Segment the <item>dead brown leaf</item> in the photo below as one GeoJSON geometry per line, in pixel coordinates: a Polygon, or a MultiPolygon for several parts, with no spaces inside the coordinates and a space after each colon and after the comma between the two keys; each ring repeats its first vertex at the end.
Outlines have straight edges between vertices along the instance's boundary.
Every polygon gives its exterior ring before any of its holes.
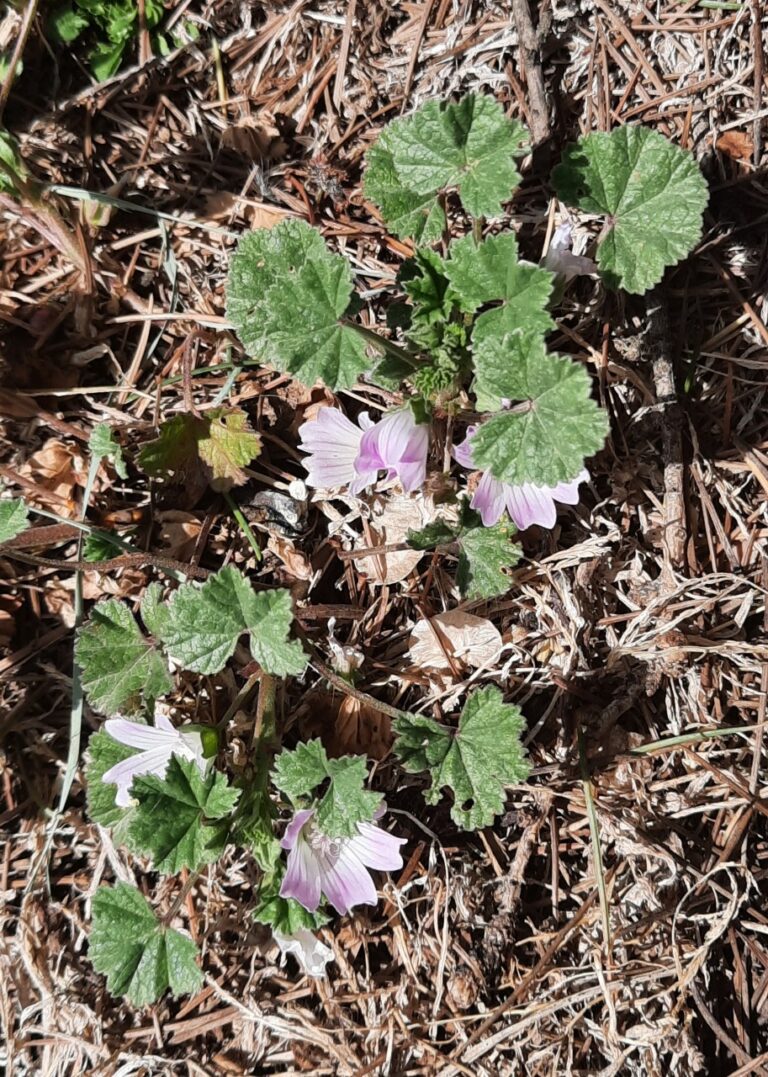
{"type": "Polygon", "coordinates": [[[295,547],[294,543],[288,539],[277,534],[271,534],[268,540],[267,548],[276,555],[285,567],[289,574],[296,579],[307,581],[311,579],[313,574],[313,569],[307,557],[295,547]]]}
{"type": "Polygon", "coordinates": [[[393,742],[390,718],[372,706],[351,696],[345,696],[339,706],[336,720],[326,746],[329,756],[339,756],[349,754],[363,754],[378,761],[384,759],[389,752],[393,742]]]}
{"type": "Polygon", "coordinates": [[[79,507],[73,495],[76,487],[85,487],[87,470],[83,453],[79,449],[52,437],[18,469],[20,473],[34,481],[36,487],[27,494],[31,501],[49,505],[53,504],[61,515],[73,516],[79,507]]]}
{"type": "Polygon", "coordinates": [[[749,133],[736,130],[730,130],[721,135],[717,140],[716,147],[719,151],[734,160],[739,161],[751,161],[754,153],[754,143],[749,133]]]}
{"type": "Polygon", "coordinates": [[[490,666],[495,662],[503,644],[501,635],[491,621],[460,610],[453,610],[418,622],[410,636],[409,645],[412,662],[422,669],[445,674],[456,668],[460,671],[490,666]]]}
{"type": "Polygon", "coordinates": [[[177,560],[185,562],[190,560],[195,550],[202,527],[202,523],[194,514],[178,510],[169,510],[156,514],[160,524],[159,538],[161,543],[171,557],[177,560]]]}
{"type": "MultiPolygon", "coordinates": [[[[369,529],[370,541],[364,536],[356,543],[357,548],[384,546],[404,543],[410,530],[420,530],[435,519],[438,514],[438,509],[431,495],[406,495],[398,487],[385,498],[378,498],[373,507],[373,513],[369,529]]],[[[358,572],[375,584],[386,585],[402,581],[414,570],[423,556],[423,552],[408,549],[401,551],[365,556],[355,562],[358,572]]]]}

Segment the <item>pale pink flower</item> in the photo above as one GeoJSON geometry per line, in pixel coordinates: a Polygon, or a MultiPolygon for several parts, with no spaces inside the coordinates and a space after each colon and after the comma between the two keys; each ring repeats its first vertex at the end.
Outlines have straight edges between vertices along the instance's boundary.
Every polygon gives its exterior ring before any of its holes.
{"type": "MultiPolygon", "coordinates": [[[[492,526],[498,522],[506,509],[518,529],[522,531],[535,524],[548,528],[555,526],[557,511],[556,502],[573,505],[579,501],[578,486],[589,479],[589,472],[584,468],[574,480],[549,487],[528,483],[514,485],[497,480],[489,471],[484,472],[473,494],[470,505],[480,514],[484,526],[492,526]]],[[[478,427],[469,426],[465,441],[453,449],[454,456],[461,465],[470,469],[475,468],[471,450],[471,439],[478,427]]]]}
{"type": "Polygon", "coordinates": [[[417,424],[409,408],[388,413],[378,422],[373,422],[367,412],[360,413],[357,426],[338,409],[324,406],[315,419],[305,423],[299,428],[300,448],[310,454],[305,461],[309,485],[323,490],[349,486],[350,493],[357,495],[376,482],[379,471],[386,470],[388,479],[398,478],[408,494],[423,485],[425,479],[429,432],[426,424],[417,424]]]}
{"type": "Polygon", "coordinates": [[[122,718],[114,718],[106,721],[104,727],[109,736],[123,745],[139,749],[135,754],[116,764],[104,773],[101,782],[117,785],[115,804],[120,807],[129,807],[132,802],[130,791],[134,778],[149,774],[164,778],[171,757],[175,755],[183,759],[195,762],[203,775],[206,768],[202,737],[198,731],[187,732],[182,728],[177,729],[166,716],[157,714],[154,727],[122,718]]]}
{"type": "Polygon", "coordinates": [[[563,283],[567,283],[576,276],[597,274],[597,267],[593,260],[587,257],[572,254],[572,244],[573,240],[572,227],[569,223],[565,222],[557,228],[552,238],[548,249],[543,261],[543,267],[563,278],[563,283]]]}
{"type": "Polygon", "coordinates": [[[320,940],[307,928],[299,928],[294,934],[288,935],[273,927],[273,937],[279,948],[283,958],[288,954],[292,954],[306,974],[313,977],[321,977],[325,975],[325,966],[334,959],[333,951],[320,940]]]}
{"type": "Polygon", "coordinates": [[[339,914],[345,914],[357,904],[377,904],[376,888],[369,869],[392,871],[402,868],[403,860],[399,848],[407,840],[392,836],[373,823],[358,823],[358,834],[351,838],[330,838],[321,832],[314,820],[314,809],[297,811],[287,828],[280,845],[289,852],[286,871],[279,894],[285,898],[293,898],[312,913],[317,909],[323,894],[339,914]]]}

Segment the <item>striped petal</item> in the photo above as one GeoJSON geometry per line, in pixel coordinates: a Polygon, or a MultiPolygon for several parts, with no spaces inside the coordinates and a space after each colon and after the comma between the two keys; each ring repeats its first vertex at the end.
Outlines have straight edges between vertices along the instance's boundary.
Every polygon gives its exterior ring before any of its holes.
{"type": "Polygon", "coordinates": [[[328,866],[322,870],[322,890],[328,900],[340,914],[345,914],[356,905],[361,904],[376,905],[378,898],[373,880],[368,870],[352,849],[350,844],[345,844],[335,864],[328,866]]]}
{"type": "Polygon", "coordinates": [[[387,871],[401,870],[403,866],[403,858],[400,851],[400,846],[406,843],[407,839],[395,837],[384,830],[370,823],[358,823],[359,835],[350,840],[350,847],[355,854],[363,864],[372,869],[387,871]]]}
{"type": "Polygon", "coordinates": [[[286,871],[280,887],[280,896],[294,899],[310,912],[314,912],[319,906],[321,894],[321,875],[318,863],[307,841],[301,836],[289,852],[286,871]]]}
{"type": "Polygon", "coordinates": [[[355,464],[363,434],[362,428],[351,422],[338,408],[322,407],[313,421],[305,422],[299,429],[300,447],[310,455],[303,461],[308,474],[308,485],[322,489],[332,489],[344,487],[356,478],[355,464]]]}
{"type": "Polygon", "coordinates": [[[152,750],[138,753],[116,764],[103,774],[101,781],[107,784],[114,784],[118,787],[114,803],[121,807],[128,807],[131,803],[130,789],[135,778],[147,774],[153,774],[161,778],[165,775],[172,752],[171,748],[157,747],[152,750]]]}

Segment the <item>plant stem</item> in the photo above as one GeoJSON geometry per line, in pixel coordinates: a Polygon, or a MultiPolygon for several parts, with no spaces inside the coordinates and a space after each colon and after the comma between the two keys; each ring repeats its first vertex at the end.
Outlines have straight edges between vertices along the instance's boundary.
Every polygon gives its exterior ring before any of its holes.
{"type": "Polygon", "coordinates": [[[406,713],[357,689],[340,675],[334,671],[322,660],[306,634],[299,625],[296,625],[296,633],[310,652],[310,664],[312,668],[337,689],[380,712],[387,715],[391,718],[398,719],[402,718],[406,713]]]}
{"type": "Polygon", "coordinates": [[[165,927],[169,926],[184,900],[200,877],[200,871],[193,871],[189,875],[175,899],[168,913],[162,917],[162,922],[165,927]]]}
{"type": "Polygon", "coordinates": [[[401,347],[366,327],[348,320],[342,320],[342,324],[353,329],[369,343],[380,349],[384,353],[393,356],[413,369],[418,368],[418,362],[401,347]]]}
{"type": "MultiPolygon", "coordinates": [[[[273,753],[277,745],[276,701],[277,679],[269,674],[261,673],[255,725],[253,733],[253,746],[263,749],[263,755],[266,759],[273,753]]],[[[260,767],[257,763],[257,774],[260,767]]]]}
{"type": "Polygon", "coordinates": [[[240,528],[251,547],[258,562],[262,557],[262,552],[257,540],[244,515],[241,510],[228,491],[224,491],[224,497],[240,528]]]}
{"type": "Polygon", "coordinates": [[[223,716],[217,724],[217,728],[224,730],[230,720],[244,704],[261,678],[261,673],[255,673],[249,677],[245,684],[223,716]]]}

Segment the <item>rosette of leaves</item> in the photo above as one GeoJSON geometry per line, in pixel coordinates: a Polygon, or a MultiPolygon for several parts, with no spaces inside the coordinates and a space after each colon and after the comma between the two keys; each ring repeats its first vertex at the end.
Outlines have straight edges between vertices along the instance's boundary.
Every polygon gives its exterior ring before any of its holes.
{"type": "Polygon", "coordinates": [[[409,381],[419,394],[433,401],[440,401],[455,394],[469,368],[469,320],[459,307],[456,296],[445,273],[445,261],[435,252],[428,248],[419,248],[404,264],[398,276],[398,281],[407,300],[392,305],[388,314],[390,326],[401,330],[414,357],[413,365],[398,362],[397,358],[387,357],[376,369],[374,377],[384,377],[393,382],[409,381]]]}
{"type": "Polygon", "coordinates": [[[654,130],[637,126],[622,126],[609,133],[597,132],[582,137],[577,144],[568,148],[553,174],[553,181],[558,195],[563,201],[584,211],[605,217],[605,224],[597,250],[597,260],[602,277],[609,286],[641,295],[660,281],[666,268],[677,263],[691,251],[701,237],[703,213],[708,200],[707,184],[693,156],[654,130]]]}
{"type": "Polygon", "coordinates": [[[423,243],[432,243],[440,237],[446,225],[445,213],[439,195],[455,189],[465,211],[474,218],[501,216],[505,202],[521,180],[514,158],[524,155],[527,132],[519,122],[507,118],[500,104],[490,96],[471,93],[456,103],[429,101],[411,115],[395,121],[385,127],[375,145],[368,151],[364,186],[365,196],[378,206],[388,227],[398,236],[415,238],[423,243]]]}

